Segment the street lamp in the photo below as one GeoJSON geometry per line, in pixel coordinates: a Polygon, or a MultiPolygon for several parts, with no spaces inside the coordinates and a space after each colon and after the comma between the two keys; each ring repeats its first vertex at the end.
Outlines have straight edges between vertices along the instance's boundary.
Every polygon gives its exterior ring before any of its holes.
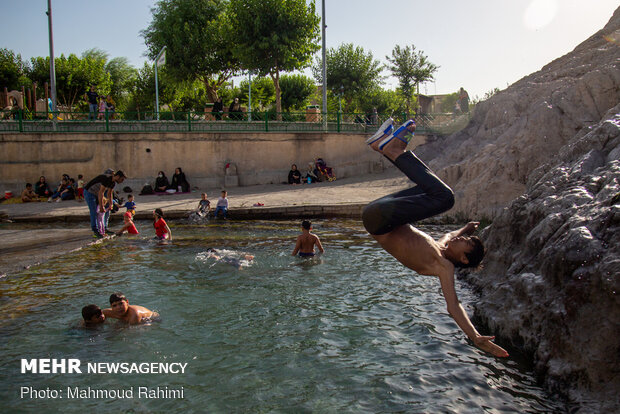
{"type": "Polygon", "coordinates": [[[342,85],[340,86],[340,90],[339,107],[339,112],[342,112],[341,103],[344,92],[344,86],[342,85]]]}

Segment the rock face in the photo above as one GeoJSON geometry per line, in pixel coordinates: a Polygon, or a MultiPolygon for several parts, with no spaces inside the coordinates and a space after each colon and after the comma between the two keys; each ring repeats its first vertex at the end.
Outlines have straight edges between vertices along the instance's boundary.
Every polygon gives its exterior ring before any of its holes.
{"type": "Polygon", "coordinates": [[[510,341],[534,355],[536,366],[550,388],[567,396],[573,401],[579,402],[584,411],[615,412],[619,409],[620,371],[620,104],[608,112],[599,124],[580,135],[560,150],[555,164],[547,164],[535,170],[530,176],[526,192],[503,210],[482,234],[487,250],[484,270],[464,275],[480,292],[481,298],[475,312],[504,342],[510,341]]]}
{"type": "Polygon", "coordinates": [[[476,106],[475,113],[469,125],[461,132],[417,148],[416,152],[422,159],[429,160],[431,168],[455,190],[456,204],[452,212],[469,217],[495,217],[509,202],[523,193],[530,174],[541,165],[553,159],[561,148],[582,130],[598,123],[606,112],[620,101],[620,7],[605,27],[571,52],[545,66],[539,71],[524,78],[476,106]]]}

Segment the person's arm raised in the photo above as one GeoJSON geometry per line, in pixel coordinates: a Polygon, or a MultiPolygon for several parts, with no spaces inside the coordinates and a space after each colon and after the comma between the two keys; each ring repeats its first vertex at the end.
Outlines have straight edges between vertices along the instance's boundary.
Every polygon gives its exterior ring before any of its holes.
{"type": "Polygon", "coordinates": [[[442,291],[447,305],[447,309],[450,315],[461,329],[475,345],[477,347],[497,357],[508,357],[509,355],[507,351],[492,342],[495,336],[481,336],[471,322],[468,316],[459,301],[455,290],[454,273],[454,269],[452,265],[446,265],[446,269],[442,269],[439,275],[442,291]]]}
{"type": "Polygon", "coordinates": [[[459,229],[452,232],[447,233],[440,238],[438,242],[442,244],[453,238],[466,235],[470,235],[474,233],[478,227],[480,223],[478,222],[469,222],[463,227],[459,229]]]}

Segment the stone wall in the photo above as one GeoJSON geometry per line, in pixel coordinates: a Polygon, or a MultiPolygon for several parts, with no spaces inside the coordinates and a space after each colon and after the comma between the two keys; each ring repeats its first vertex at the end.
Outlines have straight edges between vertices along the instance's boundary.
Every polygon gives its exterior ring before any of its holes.
{"type": "Polygon", "coordinates": [[[0,190],[21,191],[26,181],[34,183],[40,175],[45,175],[49,182],[56,183],[64,172],[75,178],[82,173],[87,180],[101,173],[107,168],[122,169],[129,177],[125,184],[137,190],[147,183],[153,183],[158,171],[163,170],[169,178],[177,167],[182,167],[191,185],[201,188],[219,188],[237,181],[240,186],[286,182],[291,165],[295,163],[302,172],[306,171],[308,163],[321,156],[335,171],[339,178],[382,171],[385,165],[378,154],[369,150],[365,144],[366,136],[362,134],[310,133],[150,133],[146,134],[126,133],[56,134],[6,134],[0,134],[0,190]],[[230,162],[237,172],[237,180],[226,176],[225,165],[230,162]]]}

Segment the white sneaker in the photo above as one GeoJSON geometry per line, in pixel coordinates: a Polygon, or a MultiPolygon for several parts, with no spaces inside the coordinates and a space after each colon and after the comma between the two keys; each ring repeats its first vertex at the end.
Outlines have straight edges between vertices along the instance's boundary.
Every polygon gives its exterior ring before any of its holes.
{"type": "Polygon", "coordinates": [[[379,145],[379,149],[382,150],[390,142],[395,138],[396,138],[405,143],[408,144],[411,138],[414,133],[409,131],[408,129],[411,125],[415,125],[415,120],[408,120],[403,124],[396,130],[395,130],[393,134],[383,140],[379,145]]]}
{"type": "Polygon", "coordinates": [[[50,196],[47,201],[49,203],[51,203],[52,202],[52,198],[50,196]]]}
{"type": "Polygon", "coordinates": [[[61,201],[61,198],[59,198],[57,199],[56,200],[57,203],[61,201]]]}
{"type": "Polygon", "coordinates": [[[382,137],[390,135],[391,132],[393,128],[393,119],[390,117],[381,125],[375,134],[368,139],[367,138],[366,144],[370,145],[371,144],[382,138],[382,137]]]}

